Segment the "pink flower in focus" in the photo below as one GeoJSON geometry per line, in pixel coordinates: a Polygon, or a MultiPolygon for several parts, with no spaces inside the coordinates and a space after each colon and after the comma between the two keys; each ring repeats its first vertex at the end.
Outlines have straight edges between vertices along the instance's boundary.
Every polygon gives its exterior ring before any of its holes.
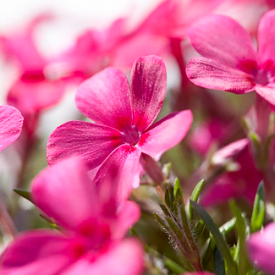
{"type": "Polygon", "coordinates": [[[191,43],[194,47],[203,57],[191,59],[187,66],[187,75],[194,84],[207,88],[228,91],[238,94],[242,94],[250,92],[254,90],[262,97],[272,105],[275,106],[275,50],[274,46],[275,26],[275,10],[271,10],[265,14],[261,20],[258,31],[258,52],[255,51],[252,40],[247,32],[235,21],[227,17],[219,15],[212,15],[194,24],[190,29],[189,34],[191,43]]]}
{"type": "Polygon", "coordinates": [[[143,251],[139,242],[131,238],[123,239],[130,227],[138,220],[140,213],[138,206],[132,202],[118,202],[114,196],[116,188],[116,175],[112,169],[108,172],[114,176],[112,181],[108,181],[99,187],[92,182],[88,174],[88,169],[79,158],[74,157],[62,161],[53,166],[42,171],[34,180],[32,184],[32,197],[35,203],[45,214],[56,222],[61,228],[61,232],[46,229],[27,232],[18,236],[2,255],[0,271],[4,275],[32,275],[36,273],[43,275],[54,275],[58,274],[71,275],[86,274],[103,275],[107,274],[122,275],[137,275],[141,273],[143,268],[143,251]]]}
{"type": "Polygon", "coordinates": [[[247,250],[249,257],[251,261],[258,269],[263,271],[269,275],[275,275],[275,240],[274,236],[275,232],[275,223],[269,223],[263,230],[258,232],[251,235],[247,241],[247,250]]]}
{"type": "Polygon", "coordinates": [[[212,184],[206,189],[201,198],[201,204],[205,206],[215,205],[226,202],[231,198],[240,198],[244,199],[250,203],[253,203],[258,186],[262,178],[262,174],[256,167],[251,153],[248,139],[241,139],[226,146],[215,153],[212,160],[214,165],[224,165],[229,162],[234,162],[234,166],[237,166],[231,171],[226,171],[216,178],[212,184]]]}
{"type": "Polygon", "coordinates": [[[0,152],[16,140],[19,136],[21,132],[23,124],[23,118],[19,111],[15,108],[11,106],[3,105],[5,106],[0,106],[0,152]]]}
{"type": "MultiPolygon", "coordinates": [[[[159,159],[162,154],[180,142],[186,134],[192,122],[192,114],[190,110],[173,113],[152,125],[161,109],[166,90],[166,71],[165,66],[161,58],[154,56],[146,56],[138,59],[133,66],[131,76],[131,92],[126,77],[120,70],[113,68],[108,68],[97,74],[86,81],[79,87],[76,96],[76,104],[79,110],[94,122],[70,121],[58,127],[50,136],[47,147],[47,158],[50,165],[62,158],[75,154],[81,155],[91,170],[104,163],[98,170],[104,170],[111,162],[117,162],[121,164],[121,169],[129,170],[131,166],[133,178],[139,181],[138,175],[140,171],[140,161],[143,165],[149,162],[153,165],[152,158],[159,159]]],[[[126,194],[132,189],[132,183],[128,182],[129,187],[124,186],[126,194]]]]}

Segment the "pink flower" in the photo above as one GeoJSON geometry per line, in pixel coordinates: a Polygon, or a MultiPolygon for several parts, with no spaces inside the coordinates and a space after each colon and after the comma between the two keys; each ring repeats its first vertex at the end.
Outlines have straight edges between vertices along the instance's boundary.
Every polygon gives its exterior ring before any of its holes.
{"type": "Polygon", "coordinates": [[[194,84],[207,88],[228,91],[238,94],[242,94],[250,92],[254,90],[262,97],[271,104],[275,106],[275,51],[273,38],[275,34],[275,10],[271,10],[265,14],[261,20],[258,31],[258,52],[255,51],[252,41],[248,33],[235,21],[227,17],[219,15],[213,15],[201,20],[190,28],[189,34],[191,43],[194,47],[203,57],[191,59],[187,66],[187,74],[189,78],[194,84]]]}
{"type": "Polygon", "coordinates": [[[48,73],[46,69],[52,64],[52,60],[42,55],[37,48],[34,39],[34,32],[39,25],[47,20],[51,19],[53,15],[47,14],[41,14],[33,19],[26,27],[16,33],[0,37],[0,48],[3,54],[14,62],[19,72],[19,76],[18,77],[11,86],[8,92],[7,99],[8,104],[12,105],[19,109],[28,121],[26,121],[29,125],[29,121],[28,117],[38,113],[42,110],[56,104],[56,103],[60,101],[66,90],[67,85],[79,82],[79,78],[74,75],[71,75],[64,77],[63,72],[59,72],[60,75],[56,75],[54,72],[48,73]]]}
{"type": "MultiPolygon", "coordinates": [[[[138,59],[133,66],[131,77],[131,92],[129,88],[127,78],[120,70],[113,68],[108,68],[97,74],[86,81],[79,87],[76,96],[76,102],[78,109],[95,123],[79,121],[70,121],[58,127],[50,136],[47,147],[47,158],[50,165],[62,158],[75,154],[81,155],[83,159],[87,162],[90,169],[94,169],[103,163],[99,170],[103,170],[112,162],[120,163],[122,171],[127,166],[131,167],[134,179],[138,179],[140,160],[143,164],[148,162],[152,163],[151,157],[157,159],[166,151],[181,141],[186,134],[192,122],[192,114],[190,110],[173,113],[152,125],[161,109],[166,90],[166,73],[165,66],[162,60],[155,56],[146,56],[138,59]]],[[[126,190],[132,187],[131,182],[126,190]]]]}
{"type": "Polygon", "coordinates": [[[43,275],[51,275],[62,274],[66,275],[81,274],[105,275],[109,274],[120,275],[137,275],[141,273],[143,268],[143,251],[139,242],[131,238],[123,239],[129,228],[138,220],[140,213],[138,206],[132,202],[118,202],[115,197],[116,183],[116,175],[112,169],[108,172],[113,176],[113,180],[108,179],[100,188],[93,182],[87,173],[88,169],[79,158],[74,157],[62,161],[55,165],[42,171],[34,180],[32,184],[32,197],[35,203],[45,214],[56,222],[61,228],[61,232],[46,229],[27,232],[18,236],[2,255],[0,272],[4,275],[32,275],[36,273],[43,275]]]}
{"type": "Polygon", "coordinates": [[[224,165],[229,162],[234,162],[235,168],[231,171],[226,171],[217,177],[211,185],[204,192],[201,199],[201,203],[206,206],[219,204],[227,201],[231,198],[240,198],[244,199],[250,203],[253,203],[258,186],[263,177],[261,172],[256,168],[250,148],[249,141],[248,139],[241,139],[226,146],[215,153],[212,160],[213,164],[218,165],[224,165]]]}
{"type": "Polygon", "coordinates": [[[256,267],[261,270],[265,272],[265,274],[274,275],[275,273],[275,240],[274,236],[275,232],[275,223],[270,223],[265,227],[263,231],[258,232],[251,235],[247,241],[247,250],[249,257],[256,267]]]}
{"type": "Polygon", "coordinates": [[[0,152],[8,146],[18,138],[21,132],[23,124],[23,118],[19,111],[15,108],[10,106],[4,105],[5,106],[0,106],[0,152]]]}

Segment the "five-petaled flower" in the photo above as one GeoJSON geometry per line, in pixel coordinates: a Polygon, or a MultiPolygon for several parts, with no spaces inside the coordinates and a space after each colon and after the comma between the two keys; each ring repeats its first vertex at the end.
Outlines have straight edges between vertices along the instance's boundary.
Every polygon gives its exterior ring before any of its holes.
{"type": "Polygon", "coordinates": [[[264,15],[259,25],[258,32],[258,52],[255,51],[251,37],[237,22],[227,17],[219,15],[213,15],[203,19],[196,23],[190,28],[189,35],[191,43],[194,47],[203,57],[191,59],[187,66],[187,74],[189,78],[194,84],[207,88],[227,91],[239,94],[244,94],[255,90],[256,92],[273,106],[275,106],[275,48],[274,44],[275,28],[275,10],[271,10],[264,15]]]}
{"type": "Polygon", "coordinates": [[[120,169],[132,174],[132,181],[124,184],[123,192],[127,198],[133,184],[138,184],[141,164],[145,167],[153,165],[152,157],[158,159],[163,153],[181,141],[186,134],[192,122],[192,112],[188,110],[170,114],[158,122],[151,125],[161,110],[166,90],[166,71],[165,66],[161,58],[154,56],[148,56],[137,59],[133,66],[131,77],[131,92],[126,77],[120,70],[113,68],[108,68],[97,74],[86,81],[79,87],[76,96],[76,104],[79,110],[94,122],[70,121],[60,126],[51,134],[47,147],[47,158],[50,165],[62,158],[75,154],[81,155],[88,164],[89,168],[93,169],[100,166],[98,173],[102,173],[113,162],[120,163],[120,169]]]}
{"type": "Polygon", "coordinates": [[[127,201],[118,201],[113,191],[117,188],[116,183],[116,172],[110,168],[109,172],[111,176],[99,187],[90,177],[86,166],[77,156],[62,161],[43,171],[35,178],[32,184],[32,199],[37,206],[61,228],[61,232],[43,229],[26,232],[18,236],[2,255],[0,271],[2,275],[32,275],[38,273],[45,275],[52,275],[61,274],[65,275],[80,274],[103,274],[126,275],[137,275],[141,273],[143,268],[143,251],[140,243],[132,238],[122,239],[129,229],[138,219],[140,215],[139,207],[135,203],[127,201]]]}

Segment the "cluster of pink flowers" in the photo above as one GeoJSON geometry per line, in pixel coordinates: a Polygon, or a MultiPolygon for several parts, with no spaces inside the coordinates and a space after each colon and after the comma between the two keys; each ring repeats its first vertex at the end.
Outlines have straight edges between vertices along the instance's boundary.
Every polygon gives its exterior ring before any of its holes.
{"type": "MultiPolygon", "coordinates": [[[[221,0],[201,1],[164,0],[134,27],[128,28],[130,18],[120,18],[103,30],[91,29],[80,35],[73,45],[57,56],[47,57],[40,53],[34,42],[34,31],[41,24],[55,19],[53,15],[46,13],[36,17],[19,32],[0,36],[0,51],[17,69],[16,78],[7,92],[6,105],[0,106],[0,152],[8,146],[19,149],[20,167],[17,172],[15,188],[21,188],[28,164],[39,141],[37,130],[43,113],[60,102],[70,86],[76,88],[75,103],[79,111],[90,120],[73,120],[58,126],[49,136],[46,148],[48,166],[31,181],[31,192],[15,190],[38,208],[40,215],[53,229],[33,229],[15,236],[0,257],[0,273],[4,275],[32,275],[38,272],[44,275],[70,275],[83,274],[106,275],[172,274],[201,275],[228,274],[234,269],[240,275],[261,271],[271,275],[275,274],[275,243],[272,236],[275,232],[274,218],[275,186],[274,150],[275,68],[275,8],[275,4],[267,0],[221,0]],[[200,193],[200,205],[214,207],[234,199],[240,201],[253,212],[250,225],[235,203],[231,203],[231,212],[235,219],[219,229],[199,210],[194,217],[191,201],[188,215],[184,205],[196,183],[203,178],[206,183],[202,191],[195,187],[190,199],[196,202],[200,193]],[[138,234],[132,228],[137,223],[137,228],[148,221],[153,212],[158,212],[160,208],[164,212],[157,219],[171,243],[174,252],[164,252],[159,244],[153,245],[154,234],[144,229],[138,234]],[[242,114],[235,114],[236,108],[218,98],[214,92],[206,89],[225,91],[237,94],[245,94],[255,91],[255,101],[242,108],[242,114]],[[177,64],[181,79],[179,87],[167,88],[167,65],[172,60],[177,64]],[[237,228],[237,244],[230,250],[223,236],[233,228],[237,228]],[[162,156],[176,145],[179,149],[171,159],[172,168],[160,161],[162,156]],[[254,8],[255,19],[245,20],[233,10],[245,11],[250,6],[254,8]],[[182,195],[175,181],[176,176],[182,180],[187,194],[182,195]],[[176,165],[193,171],[183,176],[177,172],[176,165]],[[265,183],[266,196],[265,201],[259,190],[261,180],[265,183]],[[184,152],[186,162],[181,164],[180,152],[184,152]],[[137,188],[142,184],[147,188],[145,192],[137,188]],[[194,57],[192,46],[201,56],[194,57]],[[128,83],[127,72],[131,69],[128,83]],[[197,120],[197,116],[208,117],[197,120]]],[[[6,220],[5,216],[9,209],[4,206],[5,214],[1,220],[2,207],[0,202],[0,227],[7,228],[14,217],[6,220]]],[[[220,222],[225,222],[228,215],[221,215],[220,222]]]]}

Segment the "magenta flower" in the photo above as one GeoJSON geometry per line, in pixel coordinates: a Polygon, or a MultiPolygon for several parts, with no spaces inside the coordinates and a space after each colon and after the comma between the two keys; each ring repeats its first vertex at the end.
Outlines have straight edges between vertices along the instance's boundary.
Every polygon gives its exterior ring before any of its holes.
{"type": "Polygon", "coordinates": [[[249,257],[256,267],[261,270],[265,272],[265,274],[271,275],[275,275],[275,263],[274,258],[275,244],[275,240],[274,236],[275,232],[275,223],[270,223],[265,227],[263,231],[260,231],[251,235],[247,241],[247,250],[249,257]]]}
{"type": "Polygon", "coordinates": [[[21,132],[23,124],[23,118],[19,111],[15,108],[11,106],[3,105],[5,106],[0,106],[0,152],[8,146],[18,138],[21,132]]]}
{"type": "Polygon", "coordinates": [[[213,15],[201,20],[190,28],[189,34],[191,43],[194,47],[203,57],[191,59],[187,66],[187,74],[189,78],[194,84],[207,88],[228,91],[238,94],[242,94],[254,91],[262,97],[272,105],[275,106],[275,51],[273,38],[275,35],[275,10],[271,10],[265,14],[261,20],[258,31],[258,52],[255,51],[252,40],[247,32],[235,21],[227,17],[219,15],[213,15]]]}
{"type": "Polygon", "coordinates": [[[122,171],[127,166],[131,168],[135,177],[139,172],[140,161],[145,164],[152,158],[158,159],[163,153],[180,142],[187,132],[192,122],[192,114],[190,110],[173,113],[152,125],[161,109],[166,90],[166,73],[165,66],[162,60],[155,56],[146,56],[138,59],[133,66],[131,77],[131,92],[129,88],[127,78],[120,70],[113,68],[108,68],[97,74],[86,81],[79,87],[76,96],[76,103],[79,110],[94,122],[70,121],[58,127],[50,136],[47,147],[47,158],[50,165],[62,158],[75,154],[81,155],[88,164],[89,168],[93,169],[104,163],[100,169],[106,169],[110,162],[120,162],[122,171]]]}
{"type": "Polygon", "coordinates": [[[18,236],[2,255],[0,271],[2,275],[32,275],[36,273],[43,275],[54,275],[58,274],[71,275],[86,274],[103,275],[107,274],[122,275],[137,275],[141,273],[143,268],[143,251],[139,242],[131,238],[122,239],[129,229],[138,219],[141,211],[134,202],[118,202],[114,196],[116,188],[116,175],[112,169],[108,172],[114,176],[112,181],[107,181],[99,187],[93,182],[87,173],[88,169],[79,158],[73,157],[44,170],[35,178],[32,184],[32,197],[36,205],[49,217],[55,221],[61,228],[61,232],[46,229],[27,232],[18,236]]]}
{"type": "Polygon", "coordinates": [[[226,171],[216,178],[212,184],[204,192],[201,199],[201,203],[205,206],[220,204],[224,203],[232,198],[240,198],[245,199],[248,203],[252,204],[256,194],[259,183],[263,178],[262,174],[255,165],[251,151],[249,141],[248,139],[241,139],[230,144],[221,149],[214,154],[212,161],[214,165],[224,165],[229,162],[234,162],[235,169],[231,171],[226,171]],[[219,196],[216,196],[218,192],[219,196]]]}

